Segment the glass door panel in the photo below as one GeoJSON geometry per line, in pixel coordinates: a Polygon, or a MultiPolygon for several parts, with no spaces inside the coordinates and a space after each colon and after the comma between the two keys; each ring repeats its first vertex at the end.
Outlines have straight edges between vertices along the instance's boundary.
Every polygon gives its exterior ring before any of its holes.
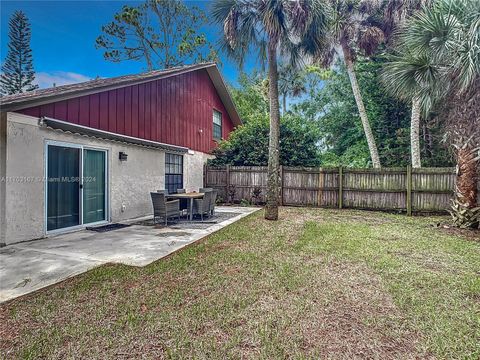
{"type": "Polygon", "coordinates": [[[80,174],[80,149],[69,147],[48,145],[47,184],[47,231],[75,226],[80,224],[80,184],[79,180],[80,174]]]}
{"type": "Polygon", "coordinates": [[[83,223],[86,224],[106,220],[106,152],[97,150],[83,149],[83,223]]]}

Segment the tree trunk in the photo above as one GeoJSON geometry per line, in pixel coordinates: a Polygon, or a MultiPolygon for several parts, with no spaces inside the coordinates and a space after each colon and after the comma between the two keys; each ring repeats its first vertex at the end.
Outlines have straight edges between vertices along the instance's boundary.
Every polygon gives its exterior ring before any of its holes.
{"type": "Polygon", "coordinates": [[[285,92],[283,95],[283,115],[285,116],[287,109],[287,102],[286,100],[287,96],[285,92]]]}
{"type": "Polygon", "coordinates": [[[455,197],[450,212],[453,218],[455,225],[463,228],[476,227],[480,228],[480,207],[478,207],[478,179],[480,175],[480,76],[473,83],[465,92],[457,94],[445,99],[442,113],[446,115],[449,136],[455,149],[457,164],[456,190],[455,197]]]}
{"type": "Polygon", "coordinates": [[[465,147],[467,148],[462,148],[457,151],[457,164],[458,168],[457,179],[457,188],[459,200],[462,203],[468,208],[473,208],[477,206],[477,201],[478,161],[477,157],[479,150],[471,147],[465,147]]]}
{"type": "Polygon", "coordinates": [[[368,145],[370,154],[374,168],[380,168],[381,166],[377,148],[369,122],[365,108],[363,102],[361,93],[358,84],[350,51],[347,44],[343,40],[342,48],[347,71],[357,106],[367,140],[368,145]]]}
{"type": "Polygon", "coordinates": [[[428,158],[429,156],[429,147],[428,138],[427,127],[425,123],[423,123],[421,127],[422,129],[422,131],[420,137],[423,138],[423,149],[421,149],[421,158],[428,158]]]}
{"type": "Polygon", "coordinates": [[[418,97],[413,97],[412,102],[411,126],[410,130],[411,150],[411,159],[413,168],[421,168],[420,142],[419,138],[420,122],[420,105],[421,107],[420,101],[418,97]]]}
{"type": "Polygon", "coordinates": [[[280,180],[279,163],[279,139],[280,131],[279,127],[280,119],[279,104],[278,81],[277,57],[276,44],[270,43],[268,46],[268,57],[269,69],[268,68],[269,83],[270,124],[269,145],[268,170],[267,189],[265,215],[265,219],[270,220],[278,220],[278,215],[279,185],[280,180]]]}

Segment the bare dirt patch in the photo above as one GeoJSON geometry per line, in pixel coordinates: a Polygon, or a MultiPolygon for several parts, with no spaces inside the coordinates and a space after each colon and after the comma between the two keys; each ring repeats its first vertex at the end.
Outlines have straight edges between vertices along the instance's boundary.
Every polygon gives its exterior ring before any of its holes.
{"type": "Polygon", "coordinates": [[[388,217],[388,214],[371,211],[363,211],[343,209],[344,210],[334,209],[326,209],[314,208],[310,209],[290,207],[282,208],[282,214],[291,217],[295,223],[300,223],[302,224],[306,222],[311,221],[322,223],[355,223],[370,224],[374,225],[391,223],[396,221],[393,219],[388,217]]]}
{"type": "Polygon", "coordinates": [[[462,229],[451,226],[447,224],[437,224],[433,227],[436,227],[439,232],[450,235],[459,236],[472,241],[480,242],[480,229],[462,229]]]}
{"type": "MultiPolygon", "coordinates": [[[[287,339],[295,339],[298,353],[317,358],[345,359],[358,358],[398,359],[405,358],[428,358],[432,356],[420,350],[420,334],[409,329],[401,312],[397,309],[387,291],[383,288],[380,278],[374,274],[365,266],[361,264],[329,262],[309,269],[309,281],[299,289],[291,292],[287,296],[277,297],[267,293],[247,310],[260,324],[264,317],[276,319],[275,328],[287,339]]],[[[244,340],[242,353],[249,354],[260,344],[244,340]]],[[[295,350],[289,355],[295,356],[295,350]]]]}

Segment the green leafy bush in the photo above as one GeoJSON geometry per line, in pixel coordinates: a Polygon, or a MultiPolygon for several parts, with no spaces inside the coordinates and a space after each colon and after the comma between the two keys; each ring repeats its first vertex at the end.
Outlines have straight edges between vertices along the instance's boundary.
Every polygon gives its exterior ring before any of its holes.
{"type": "MultiPolygon", "coordinates": [[[[211,153],[217,157],[209,161],[209,165],[214,166],[234,165],[237,166],[267,166],[268,160],[269,124],[267,116],[258,116],[255,118],[250,118],[247,123],[239,127],[231,133],[229,139],[221,142],[218,147],[211,153]]],[[[289,166],[318,166],[320,163],[319,150],[318,146],[319,132],[318,127],[313,123],[304,121],[298,116],[289,114],[281,119],[280,132],[280,161],[282,165],[289,166]]]]}

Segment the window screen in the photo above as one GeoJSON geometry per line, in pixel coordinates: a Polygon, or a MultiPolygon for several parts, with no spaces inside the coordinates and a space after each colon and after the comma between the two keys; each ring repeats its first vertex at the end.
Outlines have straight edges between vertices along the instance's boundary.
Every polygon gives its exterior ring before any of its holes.
{"type": "Polygon", "coordinates": [[[213,138],[216,140],[221,140],[222,138],[222,113],[216,110],[213,110],[213,138]]]}
{"type": "Polygon", "coordinates": [[[165,156],[165,187],[168,193],[176,193],[178,189],[183,188],[183,156],[179,155],[166,153],[165,156]]]}

